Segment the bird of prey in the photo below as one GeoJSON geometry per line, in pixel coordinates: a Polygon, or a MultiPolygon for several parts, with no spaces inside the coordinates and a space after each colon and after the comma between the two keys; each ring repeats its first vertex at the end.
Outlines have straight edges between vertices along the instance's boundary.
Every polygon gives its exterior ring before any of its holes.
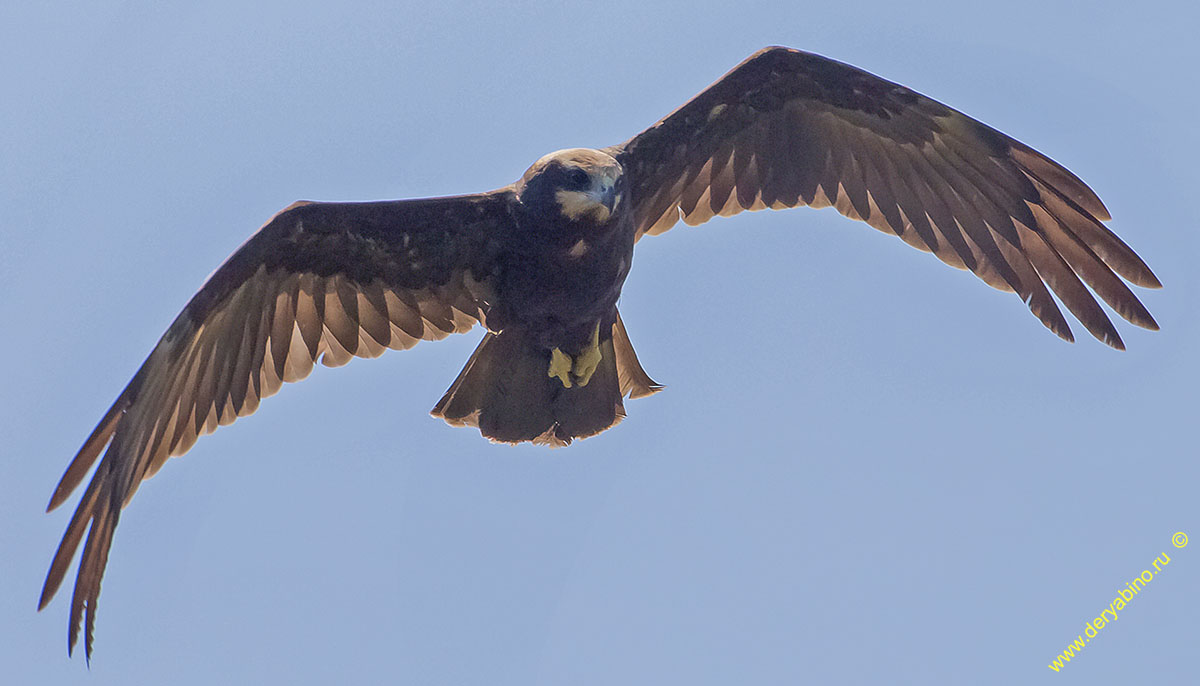
{"type": "Polygon", "coordinates": [[[1071,172],[1028,146],[930,98],[846,64],[798,50],[774,47],[759,51],[670,115],[622,144],[600,149],[567,149],[541,156],[516,182],[489,192],[454,197],[361,203],[297,202],[277,214],[220,266],[183,309],[82,446],[57,486],[47,509],[61,506],[102,455],[54,556],[38,608],[55,596],[80,544],[84,543],[71,601],[68,647],[73,650],[86,614],[85,649],[90,660],[97,597],[118,517],[142,481],[205,434],[255,411],[261,399],[308,375],[318,360],[327,367],[485,326],[482,341],[431,413],[456,426],[473,426],[493,442],[563,444],[604,431],[624,417],[623,398],[647,396],[660,388],[641,367],[616,307],[639,238],[663,233],[681,221],[693,225],[748,210],[830,206],[1018,296],[1047,328],[1068,341],[1073,335],[1051,292],[1093,336],[1118,349],[1123,341],[1092,293],[1130,323],[1156,330],[1157,324],[1126,283],[1153,288],[1161,285],[1146,264],[1103,223],[1111,217],[1097,196],[1071,172]]]}

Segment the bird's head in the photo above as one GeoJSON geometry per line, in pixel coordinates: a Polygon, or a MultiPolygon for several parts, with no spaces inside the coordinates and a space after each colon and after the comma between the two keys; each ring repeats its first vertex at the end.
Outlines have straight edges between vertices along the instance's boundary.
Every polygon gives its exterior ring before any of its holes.
{"type": "Polygon", "coordinates": [[[621,187],[622,167],[614,157],[600,150],[577,148],[557,151],[544,156],[534,163],[524,174],[517,190],[522,203],[537,210],[555,213],[573,222],[587,220],[597,223],[606,223],[621,203],[621,187]]]}

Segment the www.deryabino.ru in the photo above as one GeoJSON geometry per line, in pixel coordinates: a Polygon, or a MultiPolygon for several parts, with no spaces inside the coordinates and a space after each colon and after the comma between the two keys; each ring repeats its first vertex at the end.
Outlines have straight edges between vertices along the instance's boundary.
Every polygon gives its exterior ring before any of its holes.
{"type": "MultiPolygon", "coordinates": [[[[1153,570],[1146,569],[1118,592],[1118,596],[1111,601],[1108,607],[1086,624],[1084,632],[1053,660],[1048,666],[1052,671],[1059,672],[1063,666],[1079,654],[1091,639],[1097,636],[1100,630],[1108,624],[1118,619],[1118,614],[1172,559],[1164,552],[1152,562],[1153,570]]],[[[1178,549],[1187,545],[1186,535],[1181,532],[1174,536],[1172,542],[1178,549]]]]}

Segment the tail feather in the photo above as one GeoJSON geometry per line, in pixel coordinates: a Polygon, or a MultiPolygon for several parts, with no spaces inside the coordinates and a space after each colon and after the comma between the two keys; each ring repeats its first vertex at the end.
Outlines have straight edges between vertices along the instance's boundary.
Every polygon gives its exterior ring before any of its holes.
{"type": "Polygon", "coordinates": [[[625,416],[613,340],[601,340],[601,361],[590,380],[587,386],[561,390],[553,402],[553,411],[557,424],[554,432],[555,437],[568,443],[573,438],[585,438],[599,433],[617,424],[625,416]]]}
{"type": "Polygon", "coordinates": [[[574,439],[595,435],[616,424],[625,416],[623,397],[628,392],[634,397],[648,395],[661,388],[642,370],[618,316],[609,336],[600,340],[601,361],[587,385],[564,388],[560,381],[548,375],[550,352],[534,344],[531,337],[516,329],[487,334],[452,385],[431,412],[454,426],[476,426],[484,436],[496,442],[517,443],[526,441],[557,446],[567,445],[574,439]]]}
{"type": "Polygon", "coordinates": [[[495,441],[513,443],[534,439],[552,427],[555,421],[552,412],[553,388],[547,375],[548,356],[541,355],[517,332],[507,331],[500,334],[487,333],[453,384],[430,413],[456,426],[476,426],[485,437],[495,441]]]}
{"type": "Polygon", "coordinates": [[[633,399],[649,396],[661,390],[663,386],[654,381],[642,368],[631,343],[618,311],[613,329],[613,339],[616,363],[618,370],[621,393],[633,399]]]}

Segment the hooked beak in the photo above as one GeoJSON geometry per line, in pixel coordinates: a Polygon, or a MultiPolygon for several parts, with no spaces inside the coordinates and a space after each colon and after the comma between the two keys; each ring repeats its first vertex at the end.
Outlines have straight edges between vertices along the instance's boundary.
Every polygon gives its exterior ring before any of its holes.
{"type": "Polygon", "coordinates": [[[581,190],[560,190],[555,193],[556,200],[562,213],[573,221],[587,216],[597,223],[607,222],[620,204],[620,195],[615,178],[602,177],[594,180],[588,188],[581,190]]]}
{"type": "Polygon", "coordinates": [[[606,221],[616,209],[619,199],[615,181],[608,178],[603,178],[587,191],[588,197],[598,204],[593,213],[599,221],[606,221]]]}

